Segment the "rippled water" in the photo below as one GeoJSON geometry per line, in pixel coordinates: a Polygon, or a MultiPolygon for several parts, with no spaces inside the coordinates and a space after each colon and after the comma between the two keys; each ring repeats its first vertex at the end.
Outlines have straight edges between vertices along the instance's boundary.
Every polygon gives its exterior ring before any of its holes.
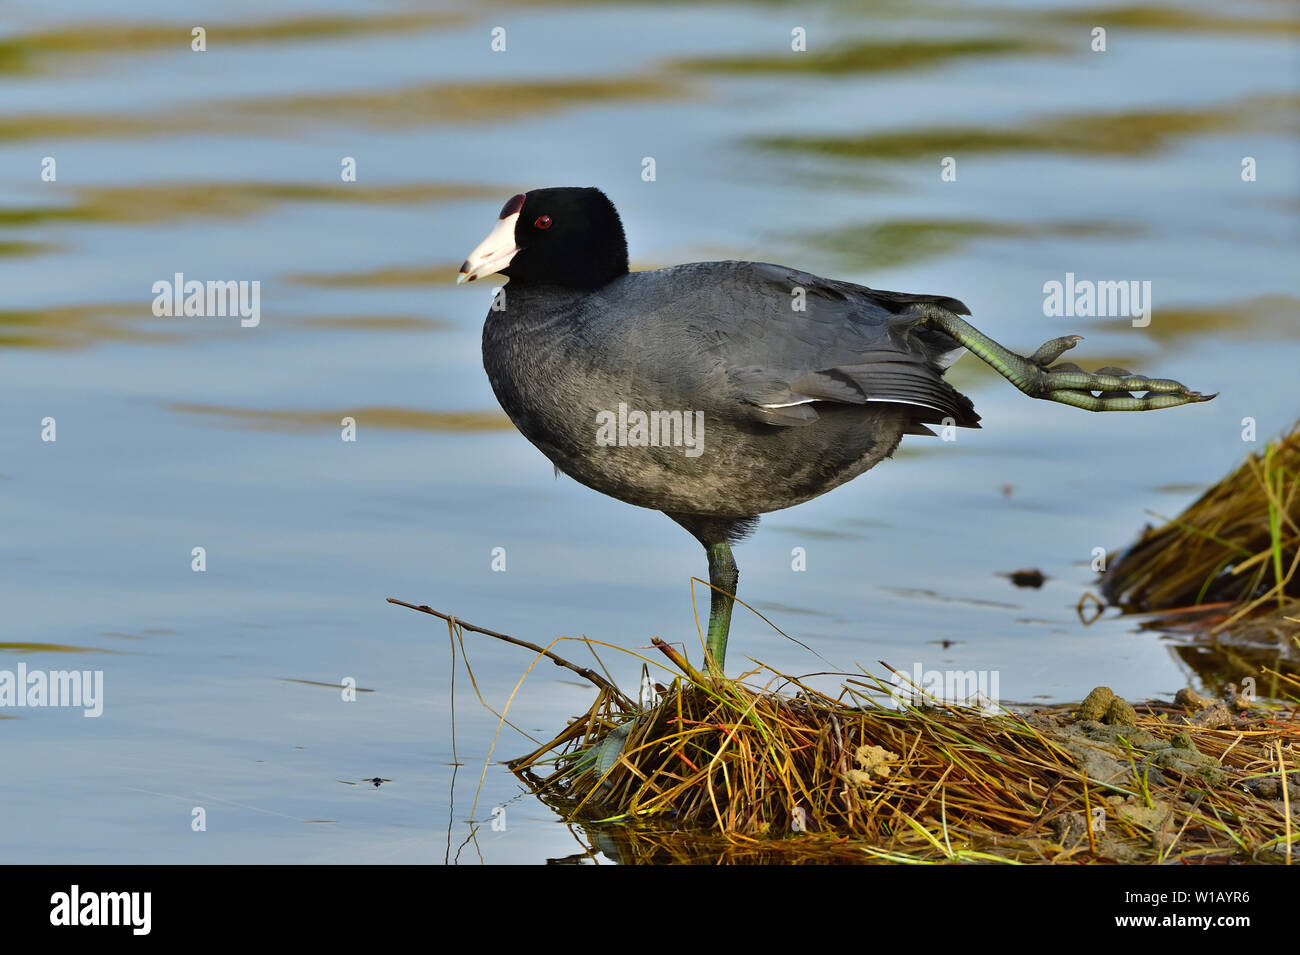
{"type": "MultiPolygon", "coordinates": [[[[0,4],[0,589],[0,668],[102,670],[103,716],[66,709],[6,710],[0,854],[6,861],[540,861],[583,851],[583,843],[496,763],[533,747],[507,728],[487,759],[497,726],[460,670],[452,697],[450,645],[441,622],[383,602],[391,594],[533,641],[583,636],[634,649],[656,635],[695,647],[689,578],[706,570],[698,544],[661,515],[625,506],[561,478],[500,414],[479,362],[479,331],[491,292],[452,280],[507,195],[541,185],[601,185],[623,211],[635,268],[713,257],[775,261],[884,288],[949,294],[969,303],[981,328],[1015,348],[1078,331],[1084,365],[1118,364],[1222,392],[1214,403],[1149,415],[1097,416],[1024,398],[969,357],[951,375],[974,399],[986,426],[948,443],[917,437],[867,477],[793,511],[772,515],[738,552],[742,597],[837,666],[998,670],[1003,700],[1074,699],[1099,682],[1136,697],[1171,693],[1197,676],[1174,644],[1111,615],[1084,627],[1074,607],[1093,583],[1092,548],[1122,546],[1153,513],[1172,515],[1244,455],[1243,418],[1265,439],[1297,417],[1300,299],[1295,260],[1300,192],[1295,7],[1279,2],[1118,7],[1103,15],[1060,4],[574,5],[255,4],[0,4]],[[1153,320],[1044,317],[1042,285],[1065,277],[1151,281],[1153,320]],[[154,317],[152,284],[180,272],[188,278],[261,281],[261,319],[154,317]],[[1028,566],[1049,575],[1041,590],[1016,589],[1001,574],[1028,566]],[[362,690],[348,703],[333,686],[348,677],[362,690]],[[358,182],[339,180],[343,157],[356,159],[358,182]],[[356,418],[357,441],[339,440],[342,417],[356,418]],[[1107,27],[1107,51],[1091,51],[1093,26],[1107,27]],[[207,52],[190,50],[193,26],[206,28],[207,52]],[[808,52],[790,51],[793,28],[805,28],[808,52]],[[939,177],[946,156],[958,160],[956,182],[939,177]],[[806,548],[807,571],[791,571],[794,547],[806,548]],[[191,570],[193,547],[206,549],[206,572],[191,570]],[[1257,180],[1242,181],[1243,156],[1256,159],[1257,180]],[[505,27],[506,51],[491,50],[493,27],[505,27]],[[491,571],[493,548],[505,548],[506,572],[491,571]],[[193,808],[206,810],[206,832],[191,830],[193,808]],[[504,805],[504,831],[486,824],[504,805]]],[[[511,722],[540,738],[589,705],[590,689],[547,664],[512,699],[511,722]]],[[[827,666],[743,611],[733,624],[732,670],[748,655],[794,673],[827,666]]],[[[477,688],[501,707],[530,659],[524,651],[470,636],[477,688]]],[[[619,681],[635,686],[637,660],[602,652],[619,681]]]]}

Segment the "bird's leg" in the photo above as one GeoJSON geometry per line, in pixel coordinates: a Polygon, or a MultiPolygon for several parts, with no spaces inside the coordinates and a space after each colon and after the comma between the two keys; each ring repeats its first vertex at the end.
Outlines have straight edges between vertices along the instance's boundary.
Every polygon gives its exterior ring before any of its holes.
{"type": "Polygon", "coordinates": [[[1091,374],[1071,363],[1052,364],[1066,351],[1075,346],[1082,336],[1072,335],[1051,339],[1026,358],[1007,349],[953,313],[933,306],[920,306],[921,318],[917,324],[944,332],[1030,397],[1063,403],[1091,411],[1146,411],[1211,400],[1214,396],[1193,391],[1177,381],[1135,375],[1119,368],[1104,368],[1091,374]],[[1135,397],[1132,392],[1145,393],[1135,397]]]}
{"type": "Polygon", "coordinates": [[[708,667],[721,675],[723,669],[735,594],[738,582],[738,571],[728,542],[724,540],[707,546],[711,589],[710,614],[706,647],[708,667]]]}

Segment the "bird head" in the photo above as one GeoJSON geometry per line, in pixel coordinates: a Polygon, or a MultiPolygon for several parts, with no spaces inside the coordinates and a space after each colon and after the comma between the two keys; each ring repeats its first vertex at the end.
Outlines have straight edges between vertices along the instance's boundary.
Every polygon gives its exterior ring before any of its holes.
{"type": "Polygon", "coordinates": [[[506,275],[514,285],[554,285],[573,288],[595,289],[628,272],[626,239],[618,212],[603,192],[596,188],[564,187],[538,189],[516,195],[507,200],[487,237],[471,252],[459,271],[458,284],[496,273],[506,275]]]}

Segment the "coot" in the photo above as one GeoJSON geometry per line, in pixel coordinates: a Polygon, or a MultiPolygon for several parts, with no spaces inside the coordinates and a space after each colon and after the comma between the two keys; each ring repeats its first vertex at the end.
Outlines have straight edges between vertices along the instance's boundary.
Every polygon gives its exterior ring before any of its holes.
{"type": "Polygon", "coordinates": [[[970,311],[955,298],[877,290],[772,264],[736,261],[692,263],[653,271],[629,272],[625,235],[618,212],[600,189],[565,187],[533,190],[508,199],[490,233],[461,267],[458,283],[500,272],[511,280],[494,298],[483,329],[483,362],[498,400],[516,427],[564,473],[596,490],[634,505],[660,510],[693,534],[707,550],[712,587],[707,648],[708,665],[721,672],[738,576],[730,547],[754,528],[760,515],[804,502],[864,473],[893,452],[904,434],[935,434],[928,426],[979,428],[971,401],[944,380],[944,371],[964,348],[989,364],[1026,395],[1094,411],[1144,411],[1211,399],[1172,380],[1147,378],[1113,367],[1091,374],[1059,359],[1080,337],[1055,337],[1026,358],[1004,348],[959,317],[970,311]]]}

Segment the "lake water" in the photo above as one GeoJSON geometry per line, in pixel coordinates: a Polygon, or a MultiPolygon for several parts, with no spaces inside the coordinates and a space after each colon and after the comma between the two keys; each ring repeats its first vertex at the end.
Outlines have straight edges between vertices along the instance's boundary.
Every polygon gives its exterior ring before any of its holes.
{"type": "MultiPolygon", "coordinates": [[[[103,715],[68,708],[4,709],[0,859],[10,862],[537,862],[583,852],[582,836],[526,794],[499,762],[533,747],[480,706],[462,668],[452,689],[452,651],[442,622],[384,602],[394,595],[533,642],[583,637],[634,650],[656,636],[697,648],[689,578],[706,574],[700,546],[664,516],[606,499],[562,476],[504,420],[480,365],[480,331],[492,284],[455,287],[455,271],[512,193],[544,185],[600,185],[623,212],[634,268],[721,257],[773,261],[882,288],[948,294],[966,301],[981,329],[1017,349],[1077,331],[1084,367],[1118,364],[1222,394],[1212,403],[1141,415],[1096,415],[1026,398],[968,356],[951,372],[985,420],[950,443],[919,436],[867,476],[796,510],[770,515],[737,553],[743,598],[837,667],[996,671],[1002,701],[1073,700],[1101,682],[1130,697],[1163,696],[1199,679],[1172,642],[1112,613],[1085,627],[1075,607],[1094,582],[1092,550],[1123,547],[1154,514],[1171,516],[1258,445],[1242,441],[1243,418],[1254,419],[1261,443],[1300,415],[1300,282],[1295,265],[1300,190],[1295,7],[1281,2],[1118,7],[1104,17],[1064,4],[578,4],[194,3],[8,0],[0,39],[0,669],[102,671],[103,715]],[[260,281],[260,321],[153,315],[155,281],[186,279],[260,281]],[[1151,282],[1151,321],[1044,315],[1044,284],[1075,279],[1151,282]],[[1040,568],[1044,587],[1018,590],[1000,573],[1040,568]],[[349,702],[334,685],[349,678],[362,690],[349,702]],[[206,52],[191,50],[192,27],[206,29],[206,52]],[[356,160],[357,182],[340,181],[345,156],[356,160]],[[356,441],[341,441],[343,417],[356,419],[356,441]]],[[[537,666],[509,705],[512,723],[541,739],[590,705],[591,688],[551,665],[537,666]]],[[[753,658],[797,674],[828,666],[741,609],[733,624],[730,671],[753,658]]],[[[467,635],[478,690],[499,709],[532,659],[526,651],[467,635]]],[[[619,683],[636,686],[639,659],[601,650],[619,683]]],[[[564,642],[558,652],[589,662],[582,644],[564,642]]]]}

